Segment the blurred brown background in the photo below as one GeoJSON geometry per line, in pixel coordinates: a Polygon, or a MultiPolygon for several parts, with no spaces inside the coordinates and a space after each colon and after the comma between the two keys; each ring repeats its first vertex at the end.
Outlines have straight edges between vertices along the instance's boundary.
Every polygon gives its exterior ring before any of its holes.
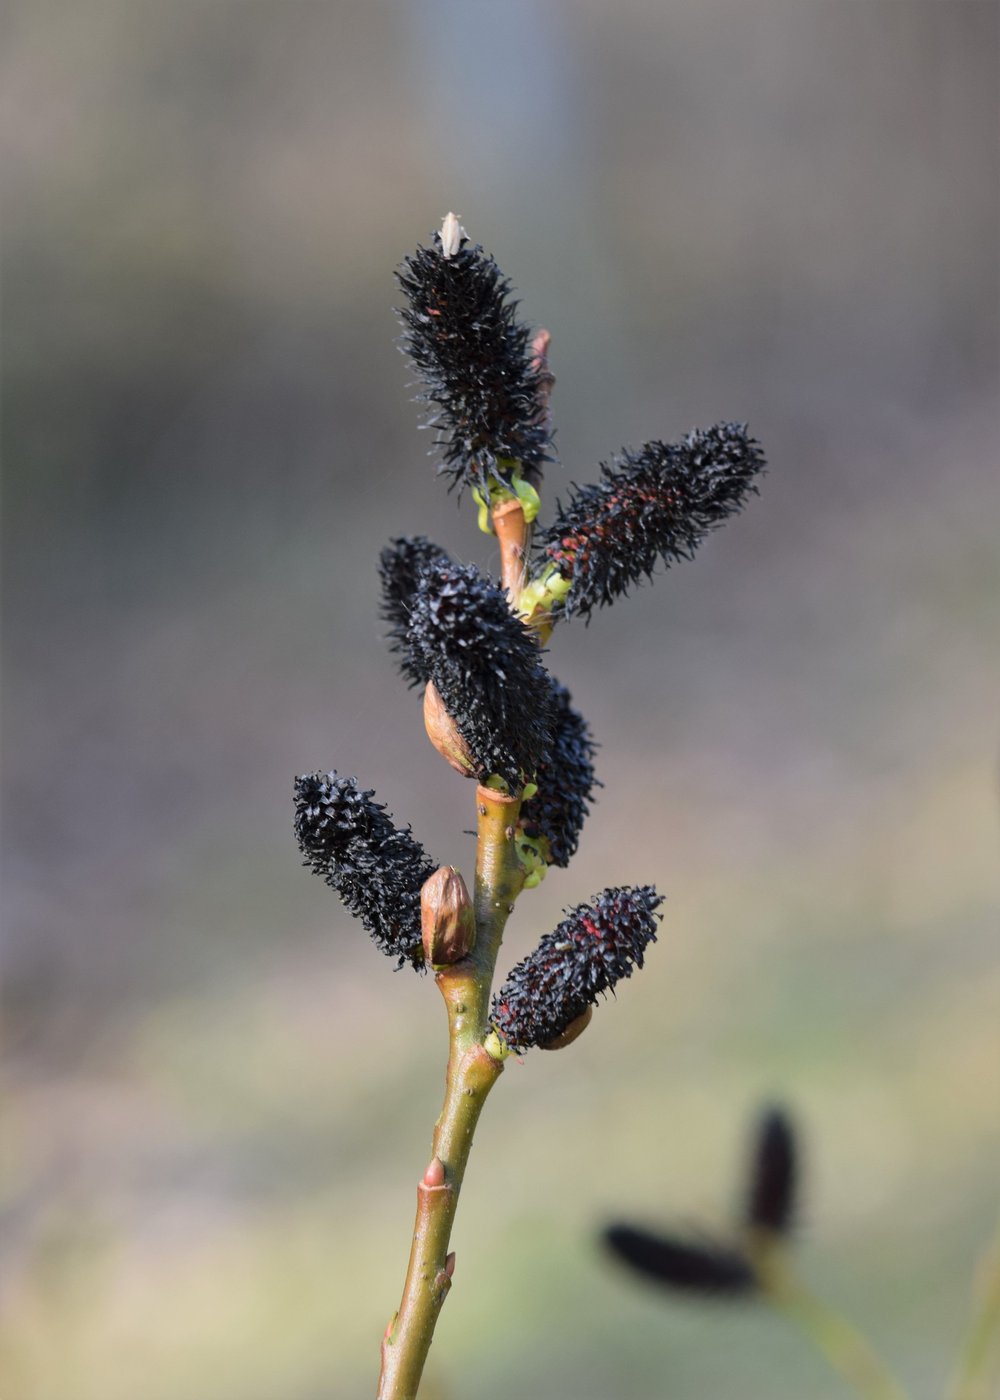
{"type": "Polygon", "coordinates": [[[593,722],[605,787],[576,864],[520,903],[503,965],[603,884],[654,880],[670,897],[660,945],[572,1051],[510,1065],[483,1120],[456,1235],[459,1268],[431,1359],[428,1397],[836,1398],[843,1390],[776,1318],[680,1305],[640,1290],[599,1256],[593,1233],[608,1216],[721,1221],[730,1206],[748,1117],[767,1096],[788,1100],[806,1132],[809,1171],[800,1254],[809,1278],[863,1320],[920,1398],[941,1395],[979,1251],[1000,1197],[1000,960],[996,935],[997,719],[998,5],[914,0],[617,0],[364,0],[13,1],[4,19],[6,632],[5,983],[0,1390],[6,1400],[325,1400],[372,1393],[379,1337],[401,1286],[414,1197],[442,1087],[443,1017],[433,985],[390,969],[321,883],[300,869],[289,826],[292,775],[322,765],[358,774],[440,859],[469,864],[470,791],[433,754],[379,635],[374,557],[391,534],[422,531],[488,565],[490,545],[434,476],[395,342],[393,266],[453,208],[516,282],[526,318],[552,330],[560,466],[547,479],[553,495],[616,447],[725,418],[748,419],[773,464],[760,500],[686,564],[594,621],[557,632],[549,661],[593,722]]]}

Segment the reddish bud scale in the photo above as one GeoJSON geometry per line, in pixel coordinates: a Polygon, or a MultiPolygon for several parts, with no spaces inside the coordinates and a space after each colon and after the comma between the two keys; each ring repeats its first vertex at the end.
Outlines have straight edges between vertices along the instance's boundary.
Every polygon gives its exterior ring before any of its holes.
{"type": "Polygon", "coordinates": [[[428,1165],[423,1176],[421,1184],[430,1189],[436,1189],[444,1186],[446,1177],[444,1164],[436,1155],[428,1165]]]}

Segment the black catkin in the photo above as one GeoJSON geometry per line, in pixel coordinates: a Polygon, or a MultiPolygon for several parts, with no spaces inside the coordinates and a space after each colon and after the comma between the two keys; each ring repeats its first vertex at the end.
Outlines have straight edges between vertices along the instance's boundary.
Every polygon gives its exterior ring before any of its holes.
{"type": "Polygon", "coordinates": [[[643,964],[645,948],[656,938],[657,910],[663,899],[652,886],[608,888],[588,903],[573,908],[555,930],[542,938],[533,952],[513,969],[492,1003],[491,1018],[493,1025],[511,1047],[520,1050],[551,1043],[605,993],[643,964]]]}
{"type": "Polygon", "coordinates": [[[470,752],[481,783],[496,773],[513,789],[530,780],[548,754],[551,741],[552,703],[551,679],[544,668],[536,638],[511,611],[506,593],[473,566],[440,563],[423,569],[413,599],[406,642],[415,664],[432,680],[470,752]]]}
{"type": "Polygon", "coordinates": [[[359,918],[383,953],[419,968],[424,963],[421,935],[420,889],[436,868],[407,828],[396,828],[384,805],[373,801],[373,790],[359,790],[355,779],[319,772],[295,778],[295,833],[306,864],[336,890],[350,912],[359,918]]]}
{"type": "Polygon", "coordinates": [[[758,1127],[752,1152],[749,1188],[745,1211],[746,1225],[777,1235],[789,1235],[794,1221],[798,1175],[797,1148],[791,1120],[781,1108],[771,1108],[764,1113],[758,1127]]]}
{"type": "Polygon", "coordinates": [[[417,400],[427,404],[427,426],[435,429],[435,445],[442,454],[441,470],[452,478],[451,485],[476,485],[485,493],[495,479],[509,484],[514,467],[519,462],[529,480],[538,481],[543,463],[549,459],[551,438],[543,408],[548,379],[531,351],[531,331],[516,318],[517,302],[510,299],[511,286],[493,259],[463,238],[453,255],[445,257],[440,234],[435,234],[433,248],[420,247],[405,260],[396,275],[407,302],[397,311],[404,328],[401,346],[424,383],[417,400]]]}
{"type": "Polygon", "coordinates": [[[382,588],[381,617],[390,625],[387,635],[391,651],[397,654],[400,669],[410,685],[426,684],[430,676],[422,656],[411,644],[409,629],[413,600],[422,571],[434,565],[448,567],[452,562],[447,552],[424,536],[394,538],[380,553],[379,571],[382,588]]]}
{"type": "Polygon", "coordinates": [[[755,481],[766,465],[758,443],[749,435],[745,424],[721,423],[709,429],[693,431],[679,443],[648,442],[639,452],[625,450],[601,466],[602,481],[578,488],[552,524],[538,534],[542,568],[553,566],[572,583],[561,607],[567,615],[582,613],[588,616],[597,607],[608,605],[646,577],[651,577],[659,561],[667,565],[691,557],[704,536],[742,508],[749,495],[758,493],[755,481]]]}
{"type": "Polygon", "coordinates": [[[750,1262],[738,1251],[710,1240],[694,1242],[663,1236],[625,1224],[615,1224],[606,1228],[603,1235],[605,1245],[619,1260],[641,1276],[680,1291],[722,1298],[745,1296],[755,1291],[757,1284],[750,1262]]]}
{"type": "Polygon", "coordinates": [[[572,705],[570,692],[556,680],[552,683],[554,706],[553,735],[550,756],[537,770],[538,793],[522,805],[521,823],[524,833],[531,838],[543,837],[548,844],[552,864],[565,868],[578,848],[580,834],[596,786],[601,786],[594,773],[593,759],[597,746],[591,736],[586,720],[572,705]]]}

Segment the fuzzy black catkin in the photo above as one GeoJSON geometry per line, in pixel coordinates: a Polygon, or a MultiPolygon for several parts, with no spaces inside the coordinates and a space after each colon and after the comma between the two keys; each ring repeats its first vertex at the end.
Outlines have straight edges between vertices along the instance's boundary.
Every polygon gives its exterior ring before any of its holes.
{"type": "Polygon", "coordinates": [[[571,910],[555,930],[542,938],[533,952],[513,969],[492,1003],[491,1022],[511,1047],[521,1050],[550,1043],[604,993],[643,965],[645,948],[656,939],[657,910],[663,899],[652,886],[610,888],[571,910]]]}
{"type": "Polygon", "coordinates": [[[549,758],[538,768],[535,780],[539,787],[538,793],[522,805],[521,821],[525,834],[531,837],[543,836],[548,842],[553,864],[565,868],[577,849],[581,830],[596,786],[601,786],[594,773],[593,759],[597,746],[591,736],[586,720],[572,705],[570,692],[557,681],[553,681],[554,716],[552,746],[549,758]]]}
{"type": "Polygon", "coordinates": [[[319,772],[295,778],[295,833],[306,864],[336,890],[351,913],[360,919],[382,952],[420,968],[422,964],[420,886],[437,869],[407,828],[396,828],[384,805],[373,801],[373,790],[360,790],[354,778],[342,778],[335,772],[319,772]]]}
{"type": "Polygon", "coordinates": [[[758,1287],[749,1260],[736,1250],[709,1240],[693,1242],[662,1236],[624,1224],[615,1224],[604,1230],[604,1242],[616,1257],[641,1276],[681,1291],[722,1298],[734,1298],[752,1293],[758,1287]]]}
{"type": "Polygon", "coordinates": [[[427,404],[427,425],[435,429],[435,444],[442,454],[441,470],[452,477],[452,485],[478,485],[485,493],[492,478],[510,482],[511,461],[520,462],[529,478],[537,480],[549,454],[551,439],[543,409],[545,378],[532,356],[531,331],[518,320],[510,285],[493,259],[463,238],[459,250],[449,257],[443,255],[439,233],[430,249],[421,247],[404,261],[396,275],[407,304],[397,311],[404,328],[402,347],[420,376],[424,387],[417,400],[427,404]]]}
{"type": "Polygon", "coordinates": [[[790,1233],[794,1220],[798,1171],[796,1140],[791,1120],[781,1108],[772,1108],[765,1112],[759,1124],[752,1152],[749,1189],[745,1212],[746,1224],[779,1235],[790,1233]]]}
{"type": "Polygon", "coordinates": [[[496,773],[514,789],[531,779],[548,754],[551,741],[552,711],[551,679],[541,663],[541,654],[534,636],[511,611],[506,593],[473,566],[437,563],[423,569],[411,606],[407,643],[415,664],[432,679],[473,758],[481,783],[496,773]]]}
{"type": "Polygon", "coordinates": [[[602,481],[574,489],[574,495],[555,521],[538,535],[542,565],[553,564],[572,584],[563,606],[567,615],[582,613],[588,616],[594,608],[607,605],[645,577],[651,577],[658,562],[667,564],[690,557],[706,535],[743,506],[748,496],[757,492],[755,479],[766,467],[759,444],[749,435],[745,424],[720,423],[709,429],[693,431],[679,443],[648,442],[638,453],[625,450],[601,466],[602,481]]]}
{"type": "Polygon", "coordinates": [[[426,683],[430,677],[424,660],[411,644],[409,629],[413,600],[422,571],[434,565],[448,567],[452,562],[447,552],[423,536],[394,538],[380,553],[379,570],[382,587],[381,617],[389,624],[388,638],[391,651],[397,654],[401,671],[411,686],[426,683]]]}

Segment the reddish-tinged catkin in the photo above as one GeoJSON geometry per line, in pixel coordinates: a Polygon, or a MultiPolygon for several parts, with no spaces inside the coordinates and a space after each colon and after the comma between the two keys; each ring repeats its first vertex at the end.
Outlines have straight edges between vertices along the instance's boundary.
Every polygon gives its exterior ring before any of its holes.
{"type": "Polygon", "coordinates": [[[542,464],[549,458],[551,439],[542,411],[548,381],[531,348],[532,332],[516,318],[517,302],[510,298],[510,285],[492,258],[463,238],[457,251],[445,257],[439,233],[430,249],[422,247],[405,259],[397,277],[407,303],[397,312],[404,327],[402,346],[424,383],[417,400],[427,404],[427,425],[435,429],[435,445],[441,455],[441,470],[452,478],[452,485],[476,485],[487,491],[493,479],[508,482],[515,463],[520,463],[529,479],[538,480],[542,464]]]}
{"type": "Polygon", "coordinates": [[[572,909],[554,931],[544,936],[533,952],[513,969],[493,1001],[491,1021],[509,1045],[520,1050],[551,1043],[605,993],[643,964],[645,949],[656,938],[657,910],[663,899],[652,886],[608,888],[590,902],[572,909]]]}
{"type": "Polygon", "coordinates": [[[349,911],[361,920],[383,953],[422,968],[420,892],[424,882],[437,869],[407,828],[397,828],[383,805],[373,801],[373,790],[359,790],[355,779],[328,772],[297,777],[295,784],[295,832],[306,864],[338,892],[349,911]]]}
{"type": "Polygon", "coordinates": [[[766,469],[761,449],[742,424],[721,423],[707,430],[696,430],[678,443],[648,442],[639,452],[624,450],[602,466],[602,481],[577,488],[554,522],[537,536],[542,550],[540,570],[552,565],[572,584],[561,606],[566,614],[589,614],[597,607],[608,605],[654,571],[658,562],[666,565],[690,557],[707,534],[741,509],[749,495],[757,492],[755,479],[766,469]]]}

